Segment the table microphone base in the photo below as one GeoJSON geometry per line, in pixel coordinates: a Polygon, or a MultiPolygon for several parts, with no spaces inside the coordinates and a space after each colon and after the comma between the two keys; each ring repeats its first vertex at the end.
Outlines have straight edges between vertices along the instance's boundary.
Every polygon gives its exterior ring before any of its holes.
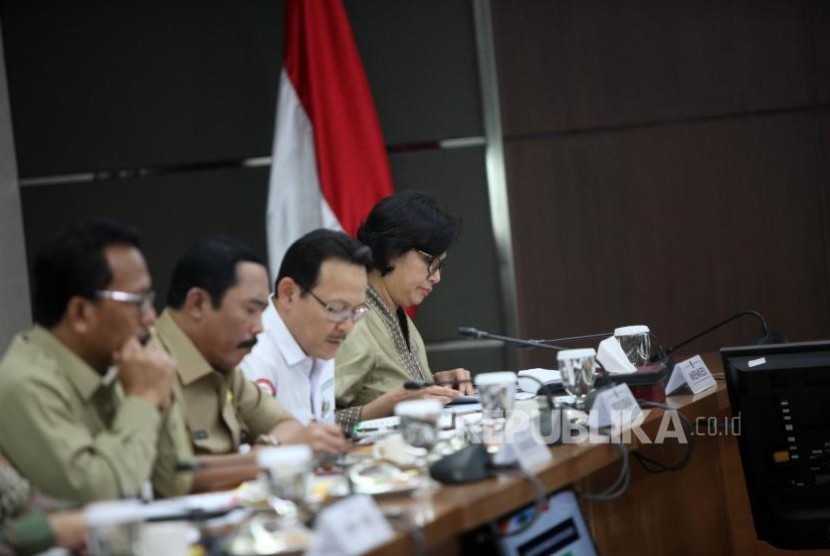
{"type": "Polygon", "coordinates": [[[624,383],[629,386],[635,398],[661,403],[665,401],[665,385],[670,375],[674,364],[656,363],[638,367],[636,373],[624,374],[605,374],[603,378],[597,380],[597,385],[618,384],[624,383]]]}

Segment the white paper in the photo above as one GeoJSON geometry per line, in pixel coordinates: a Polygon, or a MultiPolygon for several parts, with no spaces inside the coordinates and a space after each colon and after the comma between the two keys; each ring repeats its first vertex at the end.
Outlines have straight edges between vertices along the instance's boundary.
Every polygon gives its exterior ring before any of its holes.
{"type": "Polygon", "coordinates": [[[561,372],[555,369],[534,368],[518,371],[518,386],[523,392],[536,393],[543,384],[561,384],[561,372]]]}
{"type": "Polygon", "coordinates": [[[600,342],[597,354],[597,360],[609,374],[630,374],[636,372],[636,368],[628,359],[618,340],[612,336],[600,342]]]}

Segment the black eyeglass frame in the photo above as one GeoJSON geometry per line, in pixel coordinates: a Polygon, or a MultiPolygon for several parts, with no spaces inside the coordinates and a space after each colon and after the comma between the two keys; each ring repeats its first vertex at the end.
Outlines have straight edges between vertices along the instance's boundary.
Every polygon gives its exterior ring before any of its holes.
{"type": "Polygon", "coordinates": [[[420,254],[426,263],[427,264],[428,276],[432,276],[438,272],[442,271],[446,263],[446,259],[443,259],[437,256],[432,255],[426,252],[419,249],[415,249],[416,252],[420,254]]]}

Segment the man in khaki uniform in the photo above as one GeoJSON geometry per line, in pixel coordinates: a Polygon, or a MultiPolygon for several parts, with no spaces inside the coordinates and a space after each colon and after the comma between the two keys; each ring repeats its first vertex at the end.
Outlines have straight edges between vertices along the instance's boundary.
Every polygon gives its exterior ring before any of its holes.
{"type": "Polygon", "coordinates": [[[175,362],[161,349],[144,346],[155,318],[151,280],[134,231],[109,221],[84,222],[58,236],[38,254],[34,267],[34,328],[16,336],[0,364],[0,450],[40,491],[57,498],[80,501],[134,496],[151,476],[157,491],[168,494],[187,492],[190,478],[174,473],[177,460],[190,459],[192,452],[182,434],[181,414],[172,403],[171,391],[175,377],[175,362]]]}
{"type": "Polygon", "coordinates": [[[262,330],[262,313],[268,305],[269,289],[267,272],[261,261],[243,244],[227,238],[212,238],[195,243],[178,262],[174,270],[167,300],[168,307],[158,320],[156,331],[158,342],[178,361],[178,380],[175,386],[175,398],[181,401],[188,433],[196,454],[224,454],[236,451],[241,444],[262,441],[273,443],[305,443],[318,450],[337,453],[346,449],[346,441],[339,426],[316,423],[304,427],[253,382],[247,380],[237,365],[256,343],[256,337],[262,330]]]}

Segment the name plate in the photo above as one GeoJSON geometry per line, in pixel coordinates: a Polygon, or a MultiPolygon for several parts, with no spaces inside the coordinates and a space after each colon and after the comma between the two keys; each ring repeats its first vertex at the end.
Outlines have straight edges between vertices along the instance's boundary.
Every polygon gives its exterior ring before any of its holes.
{"type": "Polygon", "coordinates": [[[319,556],[336,554],[351,556],[362,554],[392,539],[393,531],[374,499],[367,495],[352,495],[327,507],[320,512],[316,520],[314,539],[306,552],[306,556],[319,556]]]}
{"type": "Polygon", "coordinates": [[[507,425],[507,432],[516,460],[523,469],[530,471],[534,467],[549,463],[552,459],[550,451],[539,432],[539,408],[535,400],[524,400],[516,403],[516,407],[512,413],[507,425]]]}
{"type": "Polygon", "coordinates": [[[716,386],[716,381],[700,356],[696,356],[676,364],[666,387],[666,395],[670,394],[686,386],[693,394],[697,394],[715,386],[716,386]]]}
{"type": "Polygon", "coordinates": [[[642,416],[642,411],[627,384],[622,383],[617,386],[599,391],[596,397],[590,413],[589,421],[593,427],[602,428],[610,426],[621,427],[629,425],[642,416]]]}

